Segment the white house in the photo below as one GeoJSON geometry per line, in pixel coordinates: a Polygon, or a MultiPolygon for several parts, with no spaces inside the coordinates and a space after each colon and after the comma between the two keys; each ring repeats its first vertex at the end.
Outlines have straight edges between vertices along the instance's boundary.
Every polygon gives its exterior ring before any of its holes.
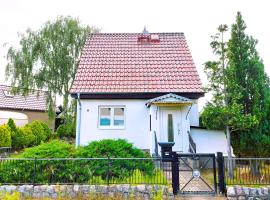
{"type": "Polygon", "coordinates": [[[149,33],[145,31],[141,33],[100,33],[90,34],[87,39],[81,57],[76,75],[70,92],[72,96],[77,99],[77,127],[76,146],[85,145],[94,140],[124,138],[139,148],[149,151],[153,154],[157,151],[157,142],[175,141],[173,149],[180,152],[201,152],[205,151],[195,142],[208,142],[200,138],[207,137],[208,141],[216,138],[221,139],[220,148],[206,148],[210,152],[223,151],[226,146],[225,135],[217,138],[215,133],[211,136],[191,130],[191,126],[199,127],[198,99],[204,95],[201,82],[183,33],[149,33]],[[192,134],[197,137],[194,141],[192,134]]]}

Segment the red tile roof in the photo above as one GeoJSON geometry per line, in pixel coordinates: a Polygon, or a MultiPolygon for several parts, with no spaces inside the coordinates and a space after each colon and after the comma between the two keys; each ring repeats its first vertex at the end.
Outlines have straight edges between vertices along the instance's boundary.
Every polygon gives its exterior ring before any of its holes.
{"type": "Polygon", "coordinates": [[[203,93],[202,85],[186,41],[185,37],[183,33],[151,33],[159,36],[160,42],[141,43],[137,40],[141,33],[98,33],[94,34],[90,34],[87,39],[80,60],[78,68],[70,93],[160,93],[203,93]]]}
{"type": "Polygon", "coordinates": [[[18,95],[20,94],[15,95],[11,95],[6,92],[11,91],[11,87],[9,86],[4,85],[0,85],[0,110],[3,109],[25,110],[41,111],[45,111],[47,110],[46,97],[46,92],[42,91],[35,91],[26,96],[18,95]]]}

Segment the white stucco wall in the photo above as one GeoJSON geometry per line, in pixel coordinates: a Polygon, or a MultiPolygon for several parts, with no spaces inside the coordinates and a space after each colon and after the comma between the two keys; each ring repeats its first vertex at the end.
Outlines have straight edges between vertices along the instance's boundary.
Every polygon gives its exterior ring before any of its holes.
{"type": "Polygon", "coordinates": [[[10,111],[0,111],[0,125],[5,124],[7,124],[9,118],[12,118],[14,121],[15,122],[16,126],[23,126],[28,123],[28,119],[27,115],[26,115],[22,113],[10,111]]]}
{"type": "Polygon", "coordinates": [[[190,125],[193,126],[199,126],[199,117],[198,104],[198,100],[193,100],[193,103],[191,108],[190,111],[189,117],[190,121],[190,125]]]}
{"type": "MultiPolygon", "coordinates": [[[[152,154],[154,150],[154,130],[156,133],[158,142],[167,142],[168,140],[166,129],[162,128],[162,110],[172,110],[179,112],[180,120],[179,122],[174,119],[174,124],[180,123],[179,124],[180,131],[175,130],[175,140],[177,140],[174,150],[187,153],[189,148],[188,131],[190,131],[190,120],[195,124],[198,117],[198,112],[196,115],[197,108],[197,104],[194,104],[190,111],[190,106],[172,107],[161,107],[153,105],[147,108],[145,104],[148,100],[119,99],[121,100],[103,99],[81,99],[81,113],[80,136],[80,140],[79,145],[85,145],[94,140],[111,139],[119,139],[117,138],[125,139],[132,143],[137,147],[141,149],[148,149],[152,154]],[[99,116],[99,106],[125,106],[125,125],[124,129],[102,129],[98,126],[99,116]],[[152,130],[150,133],[150,115],[151,113],[152,130]]],[[[79,114],[77,115],[77,123],[78,121],[79,114]]],[[[167,123],[167,118],[164,122],[167,123]]],[[[78,136],[75,140],[78,141],[78,136]]],[[[79,113],[78,109],[77,113],[79,113]]]]}
{"type": "Polygon", "coordinates": [[[94,140],[111,139],[117,139],[119,138],[126,139],[137,147],[141,149],[150,149],[151,141],[152,140],[149,127],[149,113],[148,109],[145,105],[146,101],[144,100],[81,100],[81,104],[82,108],[81,113],[80,145],[85,145],[94,140]],[[125,129],[100,129],[98,126],[98,112],[99,106],[125,106],[125,129]]]}
{"type": "Polygon", "coordinates": [[[219,130],[210,130],[199,128],[191,128],[191,135],[195,143],[196,143],[196,147],[197,153],[210,153],[223,152],[224,155],[227,155],[227,144],[226,137],[224,132],[219,130]]]}

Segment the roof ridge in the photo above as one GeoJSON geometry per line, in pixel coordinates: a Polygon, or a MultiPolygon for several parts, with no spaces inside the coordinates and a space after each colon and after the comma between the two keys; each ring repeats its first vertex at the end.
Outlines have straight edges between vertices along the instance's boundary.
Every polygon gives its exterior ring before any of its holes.
{"type": "MultiPolygon", "coordinates": [[[[48,91],[47,90],[37,89],[28,89],[31,91],[38,92],[42,92],[47,93],[48,91]]],[[[0,84],[0,88],[2,86],[7,87],[11,88],[9,87],[23,88],[23,87],[18,86],[14,86],[2,84],[0,84]]]]}
{"type": "MultiPolygon", "coordinates": [[[[89,33],[89,35],[124,35],[131,34],[129,35],[136,34],[144,34],[140,32],[129,32],[131,33],[126,32],[120,33],[122,32],[105,32],[107,33],[103,32],[105,33],[89,33]]],[[[174,34],[178,35],[176,34],[184,35],[184,32],[149,32],[149,34],[174,34]]]]}

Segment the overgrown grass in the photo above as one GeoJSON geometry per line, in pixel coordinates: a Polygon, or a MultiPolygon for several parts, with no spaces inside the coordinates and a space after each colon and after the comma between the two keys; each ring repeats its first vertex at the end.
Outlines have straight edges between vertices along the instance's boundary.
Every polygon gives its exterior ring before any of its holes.
{"type": "Polygon", "coordinates": [[[169,183],[167,179],[162,170],[154,170],[154,171],[151,175],[143,173],[139,170],[134,170],[133,174],[129,177],[128,177],[121,179],[114,179],[110,180],[110,183],[115,184],[123,184],[127,183],[134,184],[140,184],[142,183],[151,184],[168,185],[169,183]]]}
{"type": "Polygon", "coordinates": [[[262,165],[264,166],[259,169],[259,175],[257,176],[255,176],[252,172],[250,167],[248,166],[242,166],[244,167],[239,166],[234,168],[233,174],[233,178],[231,180],[228,176],[228,172],[227,169],[225,173],[226,175],[226,181],[227,185],[236,185],[234,184],[241,185],[245,185],[255,187],[259,187],[265,185],[270,185],[270,165],[262,165]]]}

